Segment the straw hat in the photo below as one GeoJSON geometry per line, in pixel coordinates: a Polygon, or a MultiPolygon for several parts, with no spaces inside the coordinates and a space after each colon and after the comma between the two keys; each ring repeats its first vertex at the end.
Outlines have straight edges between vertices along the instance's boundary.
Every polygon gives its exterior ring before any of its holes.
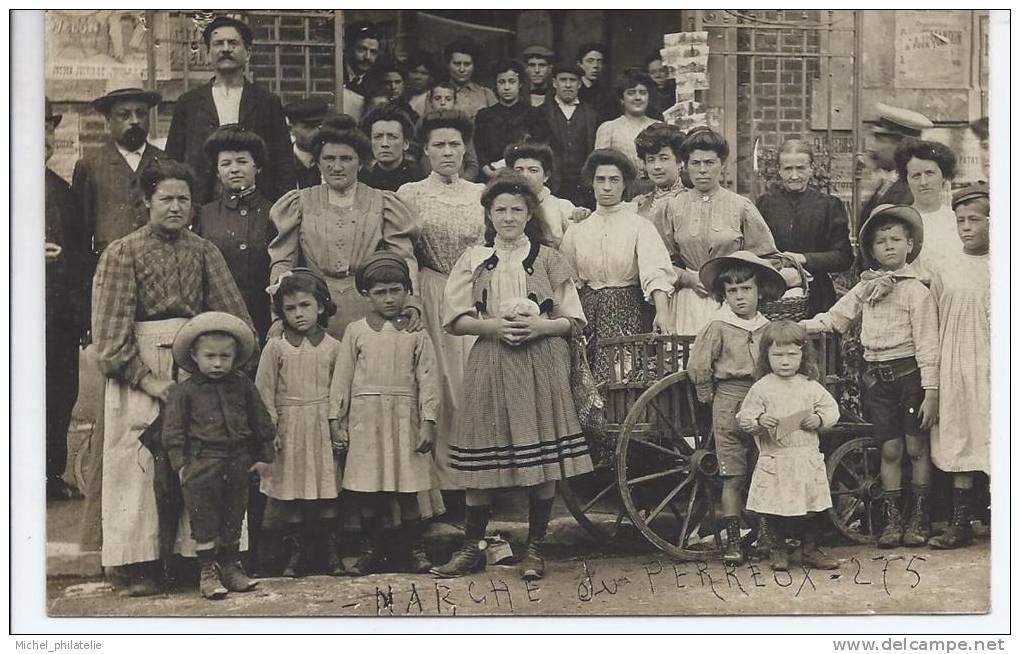
{"type": "Polygon", "coordinates": [[[924,233],[923,222],[920,215],[913,207],[906,205],[883,204],[876,207],[862,225],[859,234],[859,240],[861,253],[865,263],[870,267],[875,265],[870,251],[871,245],[871,231],[878,222],[877,218],[882,217],[884,222],[891,219],[905,224],[909,231],[914,244],[912,251],[906,257],[907,264],[913,262],[920,253],[922,249],[924,233]]]}
{"type": "Polygon", "coordinates": [[[709,260],[699,269],[699,278],[703,286],[711,291],[716,280],[724,269],[735,264],[749,266],[756,270],[759,287],[759,299],[764,300],[772,300],[780,298],[786,290],[787,285],[781,274],[765,259],[749,251],[738,251],[729,255],[709,260]]]}
{"type": "Polygon", "coordinates": [[[223,312],[206,312],[191,318],[175,335],[172,346],[172,352],[175,363],[181,368],[193,373],[198,369],[190,353],[194,341],[201,335],[211,332],[224,332],[234,337],[238,345],[237,355],[235,359],[235,369],[247,363],[255,351],[256,339],[254,331],[242,320],[236,316],[223,312]]]}

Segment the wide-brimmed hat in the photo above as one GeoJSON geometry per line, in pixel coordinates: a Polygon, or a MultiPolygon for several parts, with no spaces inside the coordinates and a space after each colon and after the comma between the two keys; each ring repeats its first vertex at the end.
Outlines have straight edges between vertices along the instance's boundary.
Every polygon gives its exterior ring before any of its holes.
{"type": "Polygon", "coordinates": [[[189,372],[196,373],[197,367],[190,353],[193,343],[199,336],[211,332],[224,332],[234,337],[238,345],[235,361],[235,369],[247,363],[255,351],[256,339],[254,331],[242,320],[236,316],[223,312],[206,312],[192,318],[180,328],[173,340],[172,353],[176,365],[189,372]]]}
{"type": "Polygon", "coordinates": [[[127,100],[139,100],[145,103],[150,107],[157,105],[161,102],[162,98],[161,94],[155,91],[151,91],[136,87],[127,87],[113,90],[100,97],[93,100],[92,105],[98,112],[104,115],[108,115],[112,106],[115,102],[127,100]]]}
{"type": "Polygon", "coordinates": [[[48,124],[52,124],[54,128],[58,126],[62,119],[62,114],[54,114],[51,101],[47,98],[45,101],[45,122],[48,124]]]}
{"type": "Polygon", "coordinates": [[[875,207],[861,227],[859,234],[860,249],[865,262],[870,267],[875,264],[870,251],[871,245],[870,239],[871,233],[876,224],[883,223],[889,220],[895,220],[905,225],[910,232],[910,237],[913,241],[914,246],[907,256],[907,263],[913,262],[921,252],[923,243],[924,233],[923,222],[919,213],[913,207],[906,205],[881,204],[875,207]]]}
{"type": "Polygon", "coordinates": [[[711,292],[718,277],[727,268],[734,265],[744,265],[752,267],[757,273],[759,300],[772,300],[780,298],[786,290],[787,286],[783,277],[767,260],[749,251],[738,251],[729,255],[712,259],[705,263],[699,270],[699,278],[703,286],[711,292]]]}

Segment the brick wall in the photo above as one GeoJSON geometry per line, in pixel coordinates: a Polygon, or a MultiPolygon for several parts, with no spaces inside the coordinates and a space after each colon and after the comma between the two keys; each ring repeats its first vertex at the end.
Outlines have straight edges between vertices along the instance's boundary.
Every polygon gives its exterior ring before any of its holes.
{"type": "Polygon", "coordinates": [[[820,32],[812,30],[768,28],[774,23],[782,21],[796,21],[818,22],[821,18],[819,11],[768,10],[754,12],[763,21],[761,29],[740,29],[737,35],[737,44],[739,52],[754,52],[754,56],[738,56],[737,61],[737,151],[742,154],[737,162],[737,192],[753,197],[765,191],[763,176],[755,174],[753,152],[755,140],[759,140],[759,171],[785,139],[811,135],[812,90],[821,83],[820,59],[816,57],[790,57],[776,56],[782,54],[821,53],[820,32]]]}

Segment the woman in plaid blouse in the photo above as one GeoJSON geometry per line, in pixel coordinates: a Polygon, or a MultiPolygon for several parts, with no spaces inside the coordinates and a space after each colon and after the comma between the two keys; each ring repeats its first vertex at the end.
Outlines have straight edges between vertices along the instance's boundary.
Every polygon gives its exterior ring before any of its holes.
{"type": "MultiPolygon", "coordinates": [[[[153,483],[156,463],[149,451],[138,444],[141,432],[156,419],[176,377],[170,348],[174,335],[187,319],[205,311],[223,311],[237,316],[253,326],[244,301],[218,247],[186,229],[192,218],[191,199],[193,176],[188,166],[172,160],[160,160],[147,167],[139,176],[150,218],[147,224],[111,244],[100,258],[93,284],[93,336],[97,346],[99,367],[107,377],[102,472],[103,567],[120,567],[130,580],[129,595],[138,596],[158,593],[157,567],[152,564],[161,554],[156,498],[153,483]]],[[[185,519],[178,541],[183,553],[192,554],[194,545],[185,519]]]]}

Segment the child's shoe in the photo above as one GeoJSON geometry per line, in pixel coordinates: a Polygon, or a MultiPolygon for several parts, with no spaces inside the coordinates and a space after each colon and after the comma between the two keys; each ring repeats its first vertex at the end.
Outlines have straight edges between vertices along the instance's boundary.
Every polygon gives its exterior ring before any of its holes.
{"type": "Polygon", "coordinates": [[[361,550],[359,556],[353,567],[347,570],[351,576],[364,576],[376,572],[381,558],[378,549],[378,545],[381,539],[381,517],[362,518],[361,550]]]}
{"type": "Polygon", "coordinates": [[[789,568],[789,554],[784,543],[776,543],[769,551],[770,568],[774,571],[787,571],[789,568]]]}
{"type": "Polygon", "coordinates": [[[970,489],[954,489],[953,494],[954,503],[952,516],[948,527],[945,532],[928,540],[931,548],[941,550],[958,548],[971,544],[974,539],[974,532],[971,524],[970,489]]]}
{"type": "Polygon", "coordinates": [[[230,591],[239,592],[248,592],[255,589],[259,582],[249,578],[243,569],[239,560],[238,545],[230,547],[221,547],[217,560],[216,566],[221,583],[230,591]]]}
{"type": "Polygon", "coordinates": [[[746,559],[743,549],[740,535],[739,518],[735,517],[726,517],[726,524],[727,542],[724,550],[723,557],[724,562],[731,563],[735,565],[741,565],[745,563],[746,559]]]}
{"type": "Polygon", "coordinates": [[[543,541],[539,540],[532,540],[528,542],[525,556],[519,566],[521,578],[527,580],[539,580],[543,578],[544,574],[543,541]]]}
{"type": "Polygon", "coordinates": [[[408,571],[417,574],[425,574],[429,572],[433,566],[433,563],[427,554],[424,542],[421,522],[419,518],[414,520],[406,520],[404,524],[404,538],[408,546],[407,559],[408,557],[408,571]]]}
{"type": "Polygon", "coordinates": [[[822,570],[831,570],[839,568],[839,563],[837,559],[826,554],[812,542],[803,542],[800,548],[799,554],[800,564],[808,568],[812,568],[822,570]]]}
{"type": "Polygon", "coordinates": [[[338,553],[335,533],[331,529],[327,532],[325,540],[326,556],[326,565],[329,575],[334,576],[343,576],[348,573],[338,553]]]}
{"type": "Polygon", "coordinates": [[[930,520],[930,508],[928,490],[926,486],[915,486],[913,488],[913,510],[909,519],[903,535],[903,545],[907,547],[921,547],[925,545],[931,535],[930,520]]]}
{"type": "Polygon", "coordinates": [[[301,564],[303,545],[303,540],[300,534],[292,533],[283,537],[283,541],[288,553],[288,558],[285,564],[282,574],[283,577],[294,578],[301,576],[301,564]]]}
{"type": "Polygon", "coordinates": [[[900,508],[901,491],[887,491],[883,493],[884,506],[885,526],[877,544],[879,548],[889,549],[901,546],[903,538],[903,520],[900,508]]]}
{"type": "Polygon", "coordinates": [[[201,550],[196,553],[200,566],[200,593],[204,598],[212,600],[217,600],[225,598],[228,593],[228,589],[222,583],[216,567],[215,554],[215,550],[210,549],[208,550],[201,550]]]}
{"type": "Polygon", "coordinates": [[[129,582],[127,591],[127,595],[131,597],[145,597],[159,594],[161,591],[160,585],[157,579],[156,565],[149,563],[141,563],[128,566],[129,582]]]}
{"type": "Polygon", "coordinates": [[[462,548],[453,555],[449,562],[443,565],[434,567],[430,571],[433,575],[444,578],[451,578],[463,576],[485,568],[485,555],[478,542],[474,542],[466,540],[462,548]]]}

